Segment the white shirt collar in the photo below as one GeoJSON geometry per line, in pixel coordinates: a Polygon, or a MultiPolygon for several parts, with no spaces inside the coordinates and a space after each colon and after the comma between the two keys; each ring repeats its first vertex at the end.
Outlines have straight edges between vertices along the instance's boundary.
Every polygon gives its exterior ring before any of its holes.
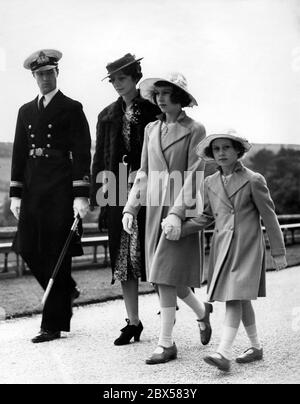
{"type": "MultiPolygon", "coordinates": [[[[59,90],[60,89],[56,88],[55,89],[48,93],[44,95],[44,102],[43,103],[45,108],[48,104],[49,104],[52,99],[56,94],[59,90]]],[[[38,103],[40,100],[43,96],[42,94],[39,94],[38,99],[38,103]]]]}

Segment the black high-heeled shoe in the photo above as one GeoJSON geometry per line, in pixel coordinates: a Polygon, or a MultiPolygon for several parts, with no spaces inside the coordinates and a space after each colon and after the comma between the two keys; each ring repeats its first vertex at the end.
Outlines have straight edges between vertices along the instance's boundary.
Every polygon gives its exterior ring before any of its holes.
{"type": "Polygon", "coordinates": [[[130,323],[129,319],[126,319],[127,325],[122,329],[121,330],[121,334],[119,338],[118,338],[114,341],[114,345],[120,346],[123,345],[129,344],[132,338],[134,338],[135,343],[140,341],[140,336],[143,330],[143,326],[141,322],[141,320],[138,325],[130,325],[130,323]]]}

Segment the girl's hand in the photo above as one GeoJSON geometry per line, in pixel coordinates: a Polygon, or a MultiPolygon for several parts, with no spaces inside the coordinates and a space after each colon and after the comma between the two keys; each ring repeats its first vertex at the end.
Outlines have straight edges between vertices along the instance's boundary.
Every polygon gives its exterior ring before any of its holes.
{"type": "Polygon", "coordinates": [[[124,231],[125,231],[129,234],[132,234],[133,232],[133,215],[129,213],[125,213],[123,216],[122,222],[124,231]]]}
{"type": "Polygon", "coordinates": [[[282,269],[286,268],[287,266],[286,256],[284,255],[280,256],[274,256],[273,259],[275,265],[276,271],[280,271],[282,269]]]}
{"type": "Polygon", "coordinates": [[[168,240],[175,241],[179,240],[181,235],[181,224],[182,226],[181,220],[179,217],[173,214],[170,214],[167,218],[163,220],[162,224],[162,228],[168,240]]]}

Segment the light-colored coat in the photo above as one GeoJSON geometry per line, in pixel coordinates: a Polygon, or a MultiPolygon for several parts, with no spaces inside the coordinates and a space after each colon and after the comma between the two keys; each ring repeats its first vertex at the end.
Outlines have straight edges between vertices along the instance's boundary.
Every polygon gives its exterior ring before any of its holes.
{"type": "Polygon", "coordinates": [[[182,230],[182,237],[203,229],[207,225],[215,220],[215,229],[212,241],[208,273],[208,297],[210,301],[252,300],[266,295],[265,274],[265,243],[261,223],[262,218],[269,238],[272,256],[285,255],[284,241],[275,212],[273,203],[264,176],[247,169],[239,161],[225,191],[220,171],[206,178],[205,183],[205,206],[204,213],[196,218],[185,221],[182,230]]]}
{"type": "MultiPolygon", "coordinates": [[[[170,213],[174,213],[185,220],[187,205],[182,202],[182,191],[184,183],[180,188],[174,187],[174,183],[171,178],[174,172],[183,178],[186,171],[197,173],[203,172],[204,164],[195,153],[195,146],[206,136],[204,127],[187,116],[183,111],[178,117],[174,136],[168,138],[163,150],[160,142],[162,120],[158,120],[147,125],[145,129],[145,136],[140,169],[137,174],[136,179],[124,211],[136,216],[142,202],[147,204],[145,245],[147,280],[152,283],[172,285],[184,285],[194,287],[200,287],[200,282],[202,266],[202,248],[200,248],[201,238],[198,232],[176,242],[167,240],[161,229],[161,221],[170,213]],[[157,177],[159,173],[159,182],[157,177]]],[[[194,182],[194,192],[196,187],[194,182]]]]}

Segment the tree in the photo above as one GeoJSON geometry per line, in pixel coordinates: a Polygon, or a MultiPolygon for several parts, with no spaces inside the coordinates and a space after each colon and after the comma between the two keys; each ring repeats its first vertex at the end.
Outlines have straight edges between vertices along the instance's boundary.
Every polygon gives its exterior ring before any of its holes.
{"type": "Polygon", "coordinates": [[[266,178],[270,192],[276,206],[276,210],[277,214],[300,214],[300,150],[281,148],[277,154],[276,154],[269,150],[263,149],[250,158],[250,163],[249,167],[255,171],[260,172],[266,178]]]}

